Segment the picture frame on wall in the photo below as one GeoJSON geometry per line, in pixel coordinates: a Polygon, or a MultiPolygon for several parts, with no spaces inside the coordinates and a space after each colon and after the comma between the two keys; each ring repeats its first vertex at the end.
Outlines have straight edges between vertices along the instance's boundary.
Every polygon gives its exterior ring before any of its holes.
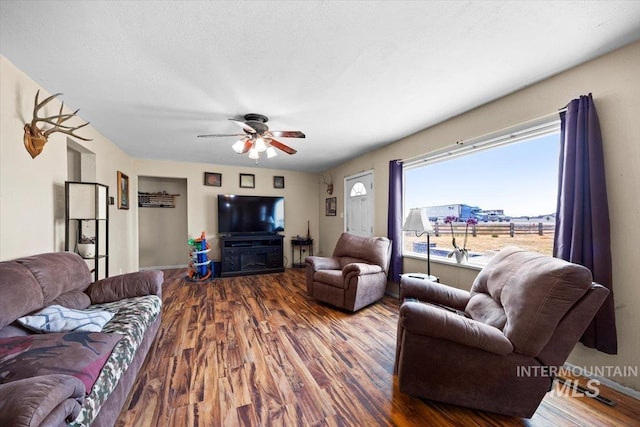
{"type": "Polygon", "coordinates": [[[282,189],[286,187],[285,186],[284,176],[274,176],[274,180],[273,184],[274,188],[282,189]]]}
{"type": "Polygon", "coordinates": [[[326,209],[325,215],[328,216],[336,216],[337,210],[337,197],[331,197],[326,199],[325,206],[325,211],[326,209]]]}
{"type": "Polygon", "coordinates": [[[204,172],[204,185],[207,186],[221,187],[222,174],[220,173],[216,173],[204,172]]]}
{"type": "Polygon", "coordinates": [[[129,209],[130,204],[129,193],[129,177],[120,171],[117,171],[117,189],[118,205],[118,209],[129,209]]]}
{"type": "Polygon", "coordinates": [[[253,174],[248,174],[240,173],[239,175],[240,181],[239,179],[239,184],[240,188],[255,188],[255,175],[253,174]]]}

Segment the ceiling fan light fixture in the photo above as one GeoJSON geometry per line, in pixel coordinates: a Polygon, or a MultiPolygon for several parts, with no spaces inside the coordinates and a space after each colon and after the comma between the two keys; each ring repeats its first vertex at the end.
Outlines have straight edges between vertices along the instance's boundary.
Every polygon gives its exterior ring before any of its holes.
{"type": "Polygon", "coordinates": [[[236,153],[241,154],[243,151],[245,142],[242,138],[241,140],[239,140],[232,145],[232,148],[236,153]]]}
{"type": "Polygon", "coordinates": [[[267,150],[267,145],[266,145],[264,140],[262,137],[258,136],[256,139],[254,147],[258,152],[263,152],[267,150]]]}
{"type": "Polygon", "coordinates": [[[257,149],[253,148],[252,147],[249,151],[249,153],[248,157],[255,160],[259,159],[259,153],[257,149]]]}
{"type": "Polygon", "coordinates": [[[243,119],[237,118],[230,118],[228,119],[243,129],[245,133],[221,134],[216,134],[196,135],[200,138],[211,137],[240,137],[231,147],[235,153],[242,154],[248,153],[248,157],[253,160],[258,161],[261,153],[266,152],[266,157],[271,158],[276,156],[279,150],[289,155],[296,154],[297,150],[278,140],[280,138],[307,138],[303,132],[295,130],[270,130],[268,125],[266,124],[269,120],[267,116],[255,113],[244,114],[243,119]]]}

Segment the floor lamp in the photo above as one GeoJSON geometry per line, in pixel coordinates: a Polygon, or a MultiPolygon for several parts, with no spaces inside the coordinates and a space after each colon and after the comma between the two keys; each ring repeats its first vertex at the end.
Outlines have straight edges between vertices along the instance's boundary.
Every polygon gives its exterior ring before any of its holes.
{"type": "Polygon", "coordinates": [[[430,269],[430,233],[433,232],[433,228],[426,213],[426,208],[412,208],[403,226],[403,231],[413,231],[419,237],[426,233],[427,235],[427,272],[429,279],[431,278],[430,269]]]}

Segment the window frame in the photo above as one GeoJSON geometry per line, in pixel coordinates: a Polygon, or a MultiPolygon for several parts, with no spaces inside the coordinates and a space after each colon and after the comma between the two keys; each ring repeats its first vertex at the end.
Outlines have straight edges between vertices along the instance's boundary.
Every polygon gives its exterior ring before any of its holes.
{"type": "MultiPolygon", "coordinates": [[[[407,216],[410,208],[406,206],[406,198],[404,194],[406,187],[406,171],[436,163],[448,161],[463,156],[472,155],[482,151],[554,134],[560,134],[560,119],[558,114],[554,114],[528,121],[518,125],[506,128],[477,137],[466,140],[458,141],[453,145],[417,156],[403,161],[403,223],[407,216]]],[[[431,254],[430,257],[431,261],[457,265],[465,268],[480,269],[485,265],[480,263],[475,263],[470,259],[466,264],[458,264],[453,260],[444,256],[431,254]]],[[[405,233],[402,231],[402,256],[406,257],[427,260],[426,254],[405,250],[405,233]]]]}

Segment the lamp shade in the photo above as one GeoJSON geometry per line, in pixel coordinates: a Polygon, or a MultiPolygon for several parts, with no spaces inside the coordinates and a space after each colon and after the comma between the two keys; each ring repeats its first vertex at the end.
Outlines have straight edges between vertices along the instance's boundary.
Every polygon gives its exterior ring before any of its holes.
{"type": "Polygon", "coordinates": [[[433,228],[426,213],[426,208],[412,208],[403,226],[403,231],[412,231],[417,234],[430,233],[433,231],[433,228]]]}

